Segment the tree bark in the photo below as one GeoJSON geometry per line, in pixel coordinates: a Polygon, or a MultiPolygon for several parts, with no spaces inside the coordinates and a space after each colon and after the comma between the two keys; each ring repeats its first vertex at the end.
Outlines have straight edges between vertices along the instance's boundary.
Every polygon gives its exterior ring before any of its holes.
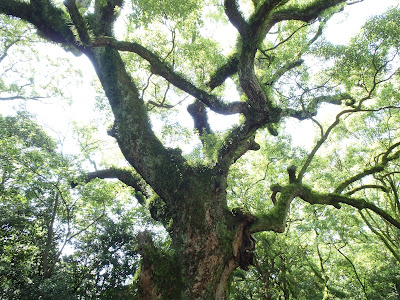
{"type": "MultiPolygon", "coordinates": [[[[59,195],[57,192],[54,198],[54,201],[51,214],[51,218],[47,226],[47,234],[46,245],[44,251],[42,255],[41,269],[41,273],[44,280],[50,277],[52,272],[55,261],[51,263],[50,262],[50,258],[52,245],[54,242],[54,224],[58,208],[59,202],[59,195]]],[[[58,257],[54,258],[58,260],[58,257]]]]}
{"type": "MultiPolygon", "coordinates": [[[[174,209],[171,218],[167,220],[171,211],[157,213],[158,218],[165,223],[172,239],[173,254],[164,252],[154,246],[148,233],[143,233],[138,236],[141,253],[143,258],[139,283],[140,299],[226,299],[227,286],[230,276],[235,269],[239,267],[247,270],[252,261],[254,242],[250,234],[249,227],[254,221],[254,217],[238,210],[233,213],[225,206],[225,189],[214,184],[210,184],[209,177],[202,174],[193,174],[183,194],[185,205],[178,209],[174,209]]],[[[159,205],[153,209],[163,209],[159,205]]],[[[182,202],[180,198],[173,200],[182,202]]]]}

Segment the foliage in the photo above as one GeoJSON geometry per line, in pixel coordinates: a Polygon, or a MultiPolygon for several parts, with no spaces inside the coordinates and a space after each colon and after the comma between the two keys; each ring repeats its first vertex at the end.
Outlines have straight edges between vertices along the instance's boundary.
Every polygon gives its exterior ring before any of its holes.
{"type": "Polygon", "coordinates": [[[0,99],[37,99],[68,95],[63,87],[80,73],[62,72],[75,58],[60,60],[43,54],[39,45],[53,41],[76,55],[87,56],[96,71],[97,104],[118,147],[108,138],[99,138],[97,124],[74,124],[74,135],[79,151],[75,156],[62,155],[59,146],[26,113],[0,118],[0,208],[1,222],[0,285],[3,299],[130,299],[136,297],[149,299],[246,299],[398,299],[400,291],[400,200],[399,196],[400,120],[399,72],[400,68],[399,8],[394,6],[381,15],[371,17],[347,45],[334,45],[323,34],[333,17],[358,1],[335,0],[281,1],[189,1],[97,0],[92,2],[39,0],[29,1],[8,0],[0,3],[0,66],[4,71],[0,83],[0,99]],[[296,145],[292,126],[303,121],[313,125],[302,133],[314,139],[309,146],[296,145]],[[32,60],[44,62],[46,70],[61,71],[45,79],[30,69],[32,60]],[[237,31],[236,40],[225,46],[224,28],[237,31]],[[221,130],[214,125],[226,122],[221,130]]]}
{"type": "Polygon", "coordinates": [[[30,299],[34,298],[53,299],[57,298],[74,299],[80,295],[94,299],[110,289],[123,289],[127,280],[135,271],[136,254],[133,228],[131,226],[133,216],[137,219],[140,215],[131,204],[131,193],[127,190],[124,197],[124,188],[116,183],[107,184],[95,181],[79,190],[70,190],[70,182],[76,178],[78,170],[70,157],[64,157],[57,152],[57,144],[24,112],[15,117],[0,117],[0,161],[1,187],[0,185],[1,237],[0,274],[1,281],[2,299],[30,299]],[[66,246],[75,248],[73,255],[66,256],[64,250],[66,246]],[[116,198],[119,200],[113,205],[116,198]]]}

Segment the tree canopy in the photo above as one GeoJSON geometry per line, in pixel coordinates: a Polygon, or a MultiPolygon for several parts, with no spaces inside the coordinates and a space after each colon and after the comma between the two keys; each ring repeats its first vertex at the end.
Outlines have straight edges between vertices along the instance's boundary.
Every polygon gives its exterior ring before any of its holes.
{"type": "Polygon", "coordinates": [[[356,8],[364,1],[326,0],[179,1],[105,0],[84,1],[68,0],[5,0],[0,3],[0,65],[4,75],[0,80],[0,100],[33,101],[68,97],[68,83],[84,79],[73,65],[81,55],[88,58],[96,74],[93,85],[97,88],[97,111],[112,140],[98,138],[96,125],[75,125],[74,134],[79,151],[73,155],[63,154],[62,145],[52,139],[27,112],[1,117],[0,138],[0,196],[2,249],[0,271],[4,299],[54,298],[61,294],[72,299],[329,299],[397,299],[400,293],[400,258],[399,141],[400,95],[399,90],[400,10],[396,6],[367,20],[360,31],[345,45],[331,44],[324,33],[333,16],[345,13],[348,7],[356,8]],[[296,145],[291,136],[294,125],[311,124],[301,133],[313,139],[312,145],[296,145]],[[55,44],[69,54],[62,58],[45,50],[45,44],[55,44]],[[227,27],[237,34],[231,45],[224,44],[227,27]],[[42,64],[41,71],[31,70],[35,60],[42,64]],[[65,247],[73,247],[70,254],[65,253],[65,247]]]}

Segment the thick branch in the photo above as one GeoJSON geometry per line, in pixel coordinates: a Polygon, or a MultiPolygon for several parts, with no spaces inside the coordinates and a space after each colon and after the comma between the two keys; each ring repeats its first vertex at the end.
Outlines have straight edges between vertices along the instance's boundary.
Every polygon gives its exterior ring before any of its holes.
{"type": "Polygon", "coordinates": [[[305,109],[299,110],[289,109],[291,108],[285,109],[281,115],[295,118],[301,120],[309,119],[311,116],[315,116],[319,108],[322,103],[326,103],[338,105],[342,104],[344,100],[349,100],[349,104],[353,104],[354,100],[349,94],[345,93],[342,93],[334,95],[327,95],[315,97],[312,99],[305,109]]]}
{"type": "Polygon", "coordinates": [[[113,25],[116,20],[118,16],[115,9],[117,6],[121,7],[123,3],[123,0],[95,0],[95,13],[94,15],[95,19],[94,23],[92,27],[95,35],[101,35],[112,36],[112,31],[113,25]]]}
{"type": "Polygon", "coordinates": [[[245,20],[239,10],[236,0],[225,0],[224,6],[225,8],[225,12],[233,26],[236,27],[236,28],[242,37],[245,37],[250,34],[250,29],[249,25],[245,20]]]}
{"type": "Polygon", "coordinates": [[[286,220],[289,213],[290,204],[295,197],[298,196],[301,191],[301,186],[296,184],[290,184],[284,187],[276,185],[271,187],[273,195],[279,194],[275,203],[274,207],[269,210],[268,211],[256,216],[256,220],[252,226],[251,225],[250,230],[253,234],[254,232],[267,231],[284,232],[286,224],[286,220]]]}
{"type": "Polygon", "coordinates": [[[206,92],[198,88],[182,76],[175,72],[155,54],[139,44],[134,42],[126,42],[118,41],[112,38],[104,37],[94,41],[92,45],[94,47],[105,46],[109,46],[118,50],[132,52],[137,54],[150,63],[151,67],[151,71],[155,74],[160,75],[173,85],[189,94],[202,102],[215,112],[226,115],[232,114],[243,113],[247,113],[247,105],[242,102],[238,102],[226,103],[217,97],[206,92]]]}
{"type": "MultiPolygon", "coordinates": [[[[136,193],[136,197],[141,205],[145,204],[145,198],[150,196],[146,190],[145,186],[143,184],[143,179],[137,174],[131,170],[126,168],[110,168],[108,169],[100,170],[92,172],[87,173],[84,179],[86,183],[92,180],[97,178],[102,179],[118,179],[123,183],[135,189],[136,193]]],[[[78,183],[74,182],[70,186],[75,187],[78,183]]]]}
{"type": "Polygon", "coordinates": [[[297,20],[305,22],[309,22],[317,18],[323,11],[327,9],[346,2],[346,0],[316,0],[311,3],[300,8],[296,7],[283,7],[275,12],[271,17],[272,22],[275,24],[281,21],[286,20],[297,20]]]}
{"type": "Polygon", "coordinates": [[[259,150],[260,146],[254,141],[254,135],[258,127],[252,126],[247,122],[237,127],[235,127],[225,139],[221,148],[219,150],[217,162],[226,171],[232,163],[233,163],[248,151],[251,150],[259,150]]]}
{"type": "Polygon", "coordinates": [[[359,199],[344,195],[332,194],[323,194],[315,192],[310,189],[303,186],[300,193],[298,195],[301,199],[313,205],[316,204],[331,205],[337,208],[340,208],[340,204],[343,203],[351,206],[360,210],[364,209],[368,209],[373,211],[394,226],[400,229],[400,222],[392,217],[391,215],[382,209],[371,203],[363,199],[359,199]]]}
{"type": "MultiPolygon", "coordinates": [[[[251,37],[252,42],[255,45],[260,42],[271,28],[277,23],[284,20],[301,20],[307,22],[309,22],[317,18],[320,13],[324,10],[340,3],[344,3],[346,0],[322,1],[318,0],[300,9],[292,7],[293,8],[276,8],[281,1],[277,0],[271,1],[265,1],[250,18],[250,24],[243,25],[245,21],[240,21],[242,17],[238,11],[237,5],[234,0],[224,2],[226,7],[228,5],[227,15],[231,15],[230,19],[234,22],[237,21],[237,26],[240,28],[250,27],[248,33],[240,35],[243,37],[251,37]]],[[[238,62],[237,55],[233,55],[231,59],[218,69],[212,77],[207,85],[212,89],[220,85],[230,76],[236,73],[238,69],[238,62]]],[[[314,42],[314,39],[321,34],[317,33],[310,43],[314,42]]]]}
{"type": "Polygon", "coordinates": [[[75,0],[64,0],[64,4],[67,8],[73,22],[78,32],[80,38],[84,45],[86,45],[90,43],[90,39],[87,28],[86,23],[79,11],[76,5],[76,4],[75,0]]]}
{"type": "Polygon", "coordinates": [[[394,149],[400,146],[400,142],[398,142],[389,147],[388,149],[383,155],[382,159],[382,163],[386,165],[388,162],[393,160],[399,158],[399,151],[398,151],[390,157],[389,156],[394,149]]]}
{"type": "Polygon", "coordinates": [[[269,19],[271,11],[281,2],[284,0],[269,0],[267,1],[263,1],[263,2],[258,8],[255,13],[251,16],[249,21],[253,37],[256,37],[260,35],[264,35],[265,29],[263,30],[268,19],[269,19]]]}
{"type": "Polygon", "coordinates": [[[68,25],[68,17],[64,11],[53,6],[49,0],[31,0],[29,4],[25,2],[13,0],[9,0],[5,1],[0,1],[0,13],[10,15],[26,21],[34,25],[38,29],[40,34],[47,39],[57,43],[61,43],[65,45],[74,46],[79,49],[75,44],[75,39],[73,34],[68,25]]]}
{"type": "MultiPolygon", "coordinates": [[[[179,152],[170,149],[166,149],[155,135],[151,127],[145,104],[141,98],[135,85],[127,72],[124,64],[117,50],[107,47],[85,48],[74,44],[74,36],[67,23],[71,22],[68,15],[62,10],[53,6],[49,0],[31,0],[29,5],[19,1],[0,1],[0,12],[22,18],[36,26],[44,37],[52,41],[74,46],[82,51],[91,59],[113,111],[115,118],[113,135],[117,140],[121,150],[127,160],[143,178],[146,182],[150,184],[158,195],[165,200],[173,198],[175,188],[180,186],[182,169],[184,159],[179,152]]],[[[122,0],[96,0],[95,11],[91,24],[95,34],[112,34],[112,25],[116,18],[115,7],[122,5],[122,0]]]]}
{"type": "Polygon", "coordinates": [[[151,126],[146,106],[143,100],[140,96],[136,86],[127,72],[124,63],[117,50],[109,47],[97,47],[92,49],[93,53],[89,55],[95,67],[98,76],[109,101],[115,117],[114,127],[110,132],[116,139],[125,158],[162,199],[166,201],[173,198],[174,190],[180,186],[182,171],[184,160],[180,152],[170,149],[166,149],[155,135],[151,126]]]}
{"type": "Polygon", "coordinates": [[[275,206],[267,212],[257,217],[256,221],[251,228],[251,232],[266,231],[274,231],[281,232],[285,229],[285,224],[291,201],[296,197],[298,197],[312,205],[318,204],[325,205],[331,205],[339,209],[342,203],[349,205],[360,210],[364,209],[368,209],[373,211],[382,218],[394,226],[400,229],[400,222],[394,218],[384,210],[369,202],[363,199],[352,198],[352,197],[346,195],[330,194],[325,194],[313,191],[309,188],[299,183],[294,183],[283,186],[276,185],[271,187],[274,202],[275,206]]]}
{"type": "Polygon", "coordinates": [[[260,127],[267,124],[278,123],[281,119],[281,109],[274,104],[261,86],[255,72],[254,62],[257,49],[257,46],[254,40],[244,41],[241,51],[241,54],[239,59],[238,70],[240,85],[247,97],[247,102],[252,110],[252,118],[251,123],[260,127]]]}
{"type": "Polygon", "coordinates": [[[111,169],[97,170],[99,171],[89,172],[86,177],[86,182],[88,182],[96,178],[105,179],[110,179],[114,178],[119,180],[128,186],[132,187],[142,192],[144,192],[142,187],[139,185],[141,180],[142,180],[140,176],[136,174],[131,170],[123,168],[109,168],[111,169]]]}
{"type": "Polygon", "coordinates": [[[211,77],[209,82],[206,84],[211,90],[223,84],[227,78],[228,78],[238,72],[238,63],[239,61],[237,55],[233,55],[227,62],[219,68],[217,70],[211,77]]]}

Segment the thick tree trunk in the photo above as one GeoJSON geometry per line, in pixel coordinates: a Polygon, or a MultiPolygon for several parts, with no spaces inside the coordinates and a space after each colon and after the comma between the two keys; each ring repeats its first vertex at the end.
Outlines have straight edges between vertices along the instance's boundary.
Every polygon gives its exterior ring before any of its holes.
{"type": "Polygon", "coordinates": [[[215,230],[201,236],[197,234],[188,234],[187,242],[188,246],[181,248],[187,248],[183,252],[170,256],[164,253],[160,253],[150,242],[145,247],[146,251],[142,252],[142,266],[139,278],[139,287],[140,295],[139,299],[147,300],[148,299],[226,299],[226,291],[229,278],[233,271],[243,263],[240,258],[241,252],[245,253],[242,233],[243,227],[241,225],[229,244],[229,239],[218,237],[215,230]],[[236,257],[234,254],[234,247],[237,247],[236,257]],[[153,252],[149,251],[151,248],[153,252]]]}
{"type": "Polygon", "coordinates": [[[190,167],[183,160],[182,156],[173,149],[165,149],[154,135],[144,108],[144,104],[125,70],[124,65],[117,51],[109,48],[96,50],[91,57],[115,115],[114,135],[125,157],[155,191],[159,196],[150,205],[150,211],[155,219],[160,221],[170,234],[172,240],[171,251],[165,251],[154,246],[148,233],[144,233],[138,236],[142,258],[141,273],[139,277],[140,299],[225,299],[226,286],[230,275],[239,266],[246,268],[251,260],[248,256],[254,246],[247,229],[253,218],[247,218],[242,214],[234,215],[228,208],[226,202],[226,172],[217,167],[190,167]]]}
{"type": "Polygon", "coordinates": [[[149,236],[145,233],[140,235],[138,240],[141,244],[142,264],[139,286],[140,292],[140,299],[225,299],[228,280],[233,271],[240,266],[246,270],[252,259],[254,244],[247,227],[254,221],[253,216],[245,214],[238,210],[231,212],[226,206],[226,196],[223,188],[217,187],[213,184],[203,182],[194,175],[187,186],[187,190],[183,193],[184,201],[177,199],[180,203],[185,203],[184,207],[174,211],[167,227],[172,239],[173,254],[160,251],[153,245],[149,236]]]}

